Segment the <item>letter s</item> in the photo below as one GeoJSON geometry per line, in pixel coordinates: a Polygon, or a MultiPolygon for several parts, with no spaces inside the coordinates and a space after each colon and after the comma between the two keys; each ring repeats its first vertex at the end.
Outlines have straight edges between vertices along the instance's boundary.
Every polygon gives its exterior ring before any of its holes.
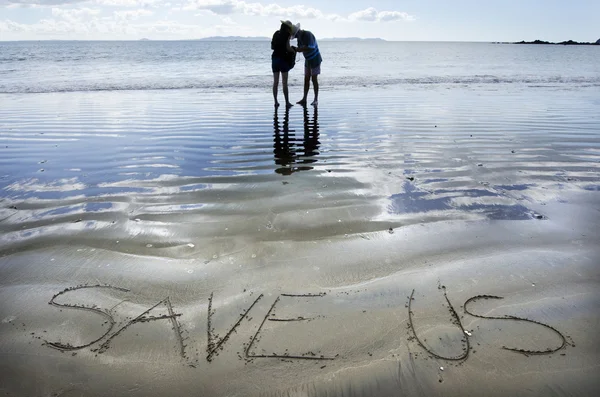
{"type": "Polygon", "coordinates": [[[554,349],[550,348],[544,351],[534,350],[528,350],[516,348],[510,348],[505,346],[501,347],[506,350],[512,351],[526,355],[541,355],[553,353],[564,348],[567,342],[565,336],[560,331],[549,325],[533,320],[509,315],[503,316],[484,316],[472,313],[468,309],[468,304],[481,299],[504,299],[503,297],[488,295],[479,295],[469,298],[464,304],[464,309],[466,313],[478,318],[508,320],[523,321],[533,323],[544,327],[554,332],[560,337],[562,342],[560,346],[554,349]]]}
{"type": "Polygon", "coordinates": [[[55,302],[56,298],[69,292],[70,292],[82,289],[103,288],[113,289],[118,291],[129,292],[130,290],[122,288],[105,285],[93,285],[89,286],[85,285],[80,285],[82,286],[70,287],[54,295],[48,303],[53,306],[69,309],[75,309],[89,311],[100,315],[107,319],[109,323],[109,328],[103,335],[87,344],[76,346],[66,343],[66,344],[59,342],[50,342],[46,341],[46,344],[51,347],[60,350],[69,351],[82,349],[90,346],[106,337],[115,325],[115,322],[109,311],[94,307],[88,307],[83,305],[71,304],[62,304],[55,302]]]}

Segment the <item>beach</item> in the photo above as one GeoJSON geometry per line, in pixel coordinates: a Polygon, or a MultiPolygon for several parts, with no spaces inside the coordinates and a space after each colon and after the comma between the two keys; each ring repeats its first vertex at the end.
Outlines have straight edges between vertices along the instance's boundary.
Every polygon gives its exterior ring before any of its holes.
{"type": "Polygon", "coordinates": [[[589,396],[598,394],[599,328],[600,118],[597,87],[535,87],[520,85],[507,88],[436,87],[323,88],[319,108],[274,109],[268,92],[252,90],[239,92],[184,89],[0,94],[0,231],[0,390],[8,396],[463,396],[589,396]]]}

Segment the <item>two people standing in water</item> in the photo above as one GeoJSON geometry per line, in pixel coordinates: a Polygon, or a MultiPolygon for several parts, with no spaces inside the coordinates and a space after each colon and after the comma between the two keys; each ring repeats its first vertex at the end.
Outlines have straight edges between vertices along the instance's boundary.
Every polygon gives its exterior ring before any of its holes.
{"type": "Polygon", "coordinates": [[[288,73],[295,65],[296,52],[300,52],[304,54],[305,62],[304,69],[305,73],[304,82],[304,97],[297,103],[303,106],[307,105],[307,98],[310,88],[310,83],[312,79],[314,94],[314,101],[310,104],[317,107],[318,101],[318,94],[319,90],[318,77],[322,60],[319,50],[316,38],[310,31],[302,30],[299,23],[295,25],[288,21],[282,21],[280,29],[274,33],[271,44],[272,54],[272,69],[274,78],[273,89],[274,102],[276,107],[280,105],[277,99],[279,80],[280,74],[282,78],[283,91],[287,109],[294,105],[289,101],[288,80],[288,73]],[[296,37],[298,41],[298,47],[291,46],[290,41],[296,37]]]}

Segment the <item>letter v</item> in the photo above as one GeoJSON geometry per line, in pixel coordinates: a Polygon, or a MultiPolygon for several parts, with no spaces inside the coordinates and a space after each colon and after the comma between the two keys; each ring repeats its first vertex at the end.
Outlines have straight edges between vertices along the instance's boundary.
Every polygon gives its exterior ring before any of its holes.
{"type": "Polygon", "coordinates": [[[222,350],[224,345],[232,334],[240,324],[243,319],[247,316],[249,312],[263,296],[261,293],[252,304],[241,314],[238,320],[227,333],[224,337],[220,339],[216,339],[214,335],[214,330],[212,327],[212,315],[215,313],[212,309],[212,304],[214,292],[210,294],[212,295],[209,298],[208,310],[207,333],[208,340],[207,351],[208,354],[206,358],[208,362],[212,361],[213,357],[217,354],[219,350],[222,350]]]}

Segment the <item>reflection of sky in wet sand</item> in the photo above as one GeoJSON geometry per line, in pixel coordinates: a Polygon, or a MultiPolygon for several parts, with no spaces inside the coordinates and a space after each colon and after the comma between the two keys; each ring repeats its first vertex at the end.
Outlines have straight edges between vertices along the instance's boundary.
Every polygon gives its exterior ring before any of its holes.
{"type": "Polygon", "coordinates": [[[395,194],[390,197],[391,204],[389,210],[393,213],[409,213],[452,210],[461,210],[467,212],[479,213],[490,219],[503,220],[524,220],[534,218],[535,214],[530,210],[513,199],[487,189],[447,190],[439,190],[431,192],[422,191],[412,183],[406,182],[404,188],[404,192],[395,194]]]}
{"type": "Polygon", "coordinates": [[[0,212],[6,232],[15,233],[22,227],[49,231],[62,222],[80,229],[85,223],[107,239],[114,232],[122,237],[145,224],[147,238],[157,240],[171,234],[174,243],[216,233],[244,238],[258,233],[259,239],[272,239],[271,233],[313,233],[319,237],[363,233],[411,223],[470,219],[523,220],[543,218],[543,204],[561,199],[566,192],[598,190],[598,120],[585,110],[593,106],[585,92],[563,97],[536,97],[523,109],[510,93],[498,94],[448,92],[438,96],[425,92],[406,94],[381,91],[372,93],[329,93],[330,97],[320,108],[294,106],[288,110],[257,105],[259,98],[218,96],[207,99],[179,92],[156,94],[119,93],[69,94],[56,103],[41,95],[25,96],[19,106],[8,103],[0,115],[8,121],[1,125],[0,145],[4,145],[0,183],[4,204],[0,212]],[[563,118],[548,120],[546,109],[562,109],[563,118]],[[28,122],[19,121],[19,112],[28,111],[28,122]]]}

